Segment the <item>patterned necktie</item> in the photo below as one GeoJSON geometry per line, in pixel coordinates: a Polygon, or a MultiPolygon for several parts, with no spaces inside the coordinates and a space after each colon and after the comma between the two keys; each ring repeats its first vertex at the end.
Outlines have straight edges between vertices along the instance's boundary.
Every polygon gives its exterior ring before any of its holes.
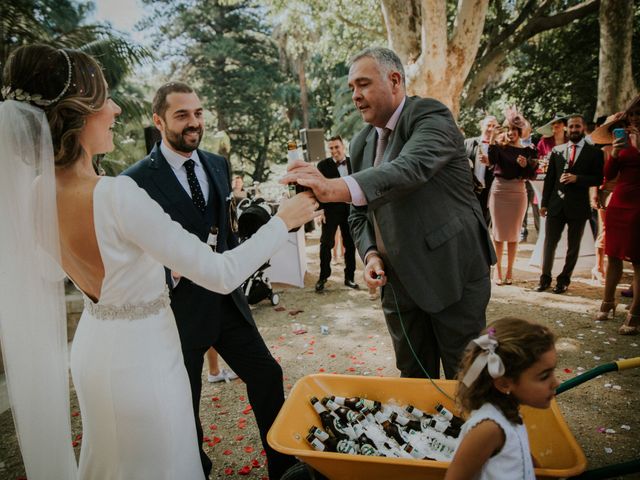
{"type": "Polygon", "coordinates": [[[382,162],[384,154],[388,141],[389,136],[391,132],[391,130],[385,127],[379,135],[376,146],[376,153],[373,166],[376,167],[382,162]]]}
{"type": "Polygon", "coordinates": [[[568,165],[569,170],[574,164],[575,160],[576,152],[577,147],[576,144],[571,144],[571,150],[568,165]]]}
{"type": "Polygon", "coordinates": [[[196,175],[195,172],[195,161],[192,159],[188,159],[183,164],[187,173],[187,178],[189,186],[191,193],[191,197],[194,204],[199,211],[204,214],[206,208],[206,204],[203,193],[196,175]]]}

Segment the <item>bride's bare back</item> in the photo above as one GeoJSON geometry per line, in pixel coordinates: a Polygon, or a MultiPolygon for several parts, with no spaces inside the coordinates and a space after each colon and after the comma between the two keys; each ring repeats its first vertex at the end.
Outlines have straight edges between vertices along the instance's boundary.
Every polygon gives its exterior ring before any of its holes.
{"type": "Polygon", "coordinates": [[[100,177],[78,178],[67,178],[60,174],[57,178],[57,203],[62,265],[63,269],[79,288],[96,303],[99,299],[105,272],[95,232],[93,201],[93,192],[100,177]]]}

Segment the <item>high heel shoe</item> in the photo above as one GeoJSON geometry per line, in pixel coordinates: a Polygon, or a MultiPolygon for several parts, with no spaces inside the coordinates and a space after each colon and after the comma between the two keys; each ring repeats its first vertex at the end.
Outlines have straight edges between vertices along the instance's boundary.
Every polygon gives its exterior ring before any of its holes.
{"type": "Polygon", "coordinates": [[[504,284],[507,285],[512,285],[513,281],[514,280],[510,277],[506,277],[504,280],[504,284]]]}
{"type": "Polygon", "coordinates": [[[623,325],[620,326],[618,332],[621,335],[635,335],[640,333],[640,314],[634,314],[628,313],[623,325]]]}
{"type": "Polygon", "coordinates": [[[609,319],[609,313],[611,310],[612,314],[611,319],[615,318],[615,311],[618,305],[614,301],[608,302],[610,301],[602,301],[600,308],[600,310],[597,314],[595,318],[596,321],[605,321],[609,319]]]}
{"type": "Polygon", "coordinates": [[[599,270],[597,266],[594,266],[591,271],[591,280],[599,286],[603,284],[604,280],[604,274],[599,270]]]}

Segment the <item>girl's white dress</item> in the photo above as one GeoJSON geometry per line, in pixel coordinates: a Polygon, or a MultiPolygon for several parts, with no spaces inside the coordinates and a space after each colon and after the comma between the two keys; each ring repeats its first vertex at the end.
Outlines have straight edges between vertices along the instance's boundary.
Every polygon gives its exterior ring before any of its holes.
{"type": "Polygon", "coordinates": [[[481,422],[488,419],[498,424],[505,434],[505,442],[501,450],[485,463],[480,473],[476,476],[474,480],[535,480],[535,476],[526,427],[522,424],[516,424],[509,421],[499,408],[490,403],[485,403],[481,408],[472,411],[461,430],[460,442],[468,432],[481,422]]]}
{"type": "Polygon", "coordinates": [[[83,424],[83,434],[78,477],[83,480],[188,480],[204,478],[198,448],[189,382],[183,362],[179,338],[166,287],[163,265],[207,288],[228,294],[277,251],[287,240],[287,230],[283,221],[276,216],[251,239],[232,251],[214,255],[211,248],[177,224],[130,177],[101,178],[93,193],[95,230],[105,272],[98,304],[85,297],[85,307],[74,338],[71,354],[72,377],[79,401],[83,424]]]}

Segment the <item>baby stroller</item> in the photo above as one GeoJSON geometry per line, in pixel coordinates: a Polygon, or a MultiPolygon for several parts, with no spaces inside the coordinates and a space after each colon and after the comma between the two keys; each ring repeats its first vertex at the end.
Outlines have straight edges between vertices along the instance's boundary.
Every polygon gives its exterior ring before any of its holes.
{"type": "MultiPolygon", "coordinates": [[[[254,199],[246,198],[239,202],[237,209],[238,235],[241,243],[252,236],[258,229],[269,221],[272,214],[271,207],[261,198],[254,199]]],[[[243,283],[242,288],[249,304],[256,304],[265,299],[269,299],[272,305],[276,306],[279,302],[279,295],[273,292],[271,284],[268,278],[265,274],[265,271],[271,264],[267,261],[243,283]]]]}

